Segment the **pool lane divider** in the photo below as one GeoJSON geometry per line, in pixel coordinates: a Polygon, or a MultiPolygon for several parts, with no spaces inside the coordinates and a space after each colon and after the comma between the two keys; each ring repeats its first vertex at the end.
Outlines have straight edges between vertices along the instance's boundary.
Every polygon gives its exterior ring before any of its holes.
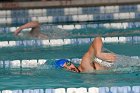
{"type": "Polygon", "coordinates": [[[91,87],[87,88],[83,87],[76,88],[72,87],[68,88],[56,88],[52,89],[54,88],[46,89],[27,89],[19,90],[21,89],[15,90],[7,90],[9,89],[5,90],[0,90],[0,93],[140,93],[140,86],[113,86],[109,87],[91,87]]]}
{"type": "MultiPolygon", "coordinates": [[[[0,60],[0,68],[12,68],[10,69],[19,68],[35,68],[39,66],[44,65],[45,63],[49,63],[47,65],[51,62],[56,62],[54,61],[59,59],[34,59],[26,60],[28,59],[24,60],[26,59],[22,60],[0,60]]],[[[80,64],[81,60],[81,58],[74,58],[70,59],[67,59],[70,61],[74,63],[75,64],[80,64]]],[[[138,56],[131,56],[131,58],[139,59],[140,57],[138,56]]]]}
{"type": "MultiPolygon", "coordinates": [[[[120,28],[120,32],[123,28],[124,30],[134,28],[134,29],[138,28],[138,30],[140,26],[140,22],[119,22],[115,23],[111,22],[113,23],[97,23],[99,24],[95,23],[91,23],[87,24],[84,23],[80,24],[68,24],[70,25],[65,24],[61,25],[47,24],[40,24],[40,27],[41,31],[46,31],[54,29],[54,28],[62,30],[71,30],[78,29],[82,29],[93,28],[91,29],[105,28],[107,30],[111,29],[113,30],[117,29],[115,30],[119,30],[120,28]]],[[[0,33],[5,34],[9,33],[13,32],[12,33],[16,31],[16,29],[20,28],[18,27],[2,26],[0,28],[0,33]]],[[[27,32],[31,31],[31,28],[25,28],[27,29],[23,29],[22,32],[24,31],[27,32]]]]}
{"type": "MultiPolygon", "coordinates": [[[[81,44],[90,43],[92,42],[94,38],[79,38],[75,39],[58,39],[42,40],[29,40],[13,41],[0,41],[0,48],[5,47],[9,47],[22,46],[26,47],[27,46],[59,46],[71,44],[81,44]]],[[[140,36],[135,36],[133,37],[108,37],[102,38],[103,42],[108,43],[120,43],[133,42],[138,43],[139,40],[140,42],[140,36]]]]}
{"type": "MultiPolygon", "coordinates": [[[[44,59],[32,59],[28,60],[0,60],[0,68],[12,68],[10,69],[15,68],[33,68],[37,67],[41,65],[43,65],[48,62],[50,61],[48,60],[55,62],[55,60],[59,60],[57,59],[48,59],[50,60],[44,59]]],[[[69,60],[76,64],[80,64],[78,63],[82,60],[78,58],[73,58],[71,59],[67,59],[69,60]]]]}
{"type": "Polygon", "coordinates": [[[38,21],[40,23],[68,23],[77,22],[75,23],[80,22],[84,22],[88,21],[91,22],[96,21],[94,22],[103,21],[107,21],[109,20],[114,21],[119,20],[117,21],[122,20],[122,21],[125,20],[135,20],[139,18],[139,12],[129,12],[121,13],[117,12],[119,13],[108,13],[92,14],[76,14],[61,16],[47,16],[41,15],[43,16],[37,16],[35,15],[31,17],[30,16],[26,17],[15,17],[17,16],[11,17],[6,17],[0,18],[1,22],[0,20],[0,25],[19,25],[24,24],[30,21],[38,21]]]}

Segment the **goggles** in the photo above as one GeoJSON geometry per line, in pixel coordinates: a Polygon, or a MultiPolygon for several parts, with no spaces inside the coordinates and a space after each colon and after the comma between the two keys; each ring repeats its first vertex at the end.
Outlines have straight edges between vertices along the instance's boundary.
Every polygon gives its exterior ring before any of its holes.
{"type": "Polygon", "coordinates": [[[69,66],[72,64],[69,60],[67,63],[66,61],[66,65],[69,66]]]}

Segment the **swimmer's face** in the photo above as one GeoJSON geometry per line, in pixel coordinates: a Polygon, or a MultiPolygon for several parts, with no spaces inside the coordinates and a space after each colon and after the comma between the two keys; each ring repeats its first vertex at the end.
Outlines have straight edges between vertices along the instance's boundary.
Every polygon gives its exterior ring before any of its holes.
{"type": "Polygon", "coordinates": [[[79,72],[78,68],[73,64],[71,62],[67,62],[62,66],[65,68],[70,71],[75,72],[79,72]]]}

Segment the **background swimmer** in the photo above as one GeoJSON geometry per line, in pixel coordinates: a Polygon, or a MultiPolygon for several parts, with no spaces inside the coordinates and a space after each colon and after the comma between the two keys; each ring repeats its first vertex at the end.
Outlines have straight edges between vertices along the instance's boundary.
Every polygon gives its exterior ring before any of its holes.
{"type": "Polygon", "coordinates": [[[21,26],[16,30],[14,34],[17,36],[18,36],[20,32],[24,29],[28,28],[32,28],[30,32],[26,34],[28,35],[26,36],[33,37],[40,39],[48,39],[48,36],[40,31],[40,26],[38,22],[36,21],[31,21],[33,22],[29,22],[21,26]]]}

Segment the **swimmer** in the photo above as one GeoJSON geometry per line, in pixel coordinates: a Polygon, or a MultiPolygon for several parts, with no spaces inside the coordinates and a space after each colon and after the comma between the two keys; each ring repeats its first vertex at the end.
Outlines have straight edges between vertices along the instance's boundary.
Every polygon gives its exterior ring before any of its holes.
{"type": "Polygon", "coordinates": [[[102,47],[103,45],[101,37],[96,37],[93,41],[88,50],[83,56],[81,62],[79,66],[77,67],[72,63],[66,59],[62,59],[58,60],[55,62],[55,66],[60,68],[64,68],[70,71],[77,72],[91,72],[95,70],[104,70],[109,69],[109,66],[114,63],[116,59],[116,55],[113,53],[106,53],[102,51],[102,47]],[[106,63],[105,62],[110,64],[106,66],[104,66],[106,65],[101,63],[106,63]]]}
{"type": "Polygon", "coordinates": [[[40,39],[48,39],[48,36],[45,34],[41,32],[40,31],[40,24],[36,21],[31,21],[33,22],[29,22],[19,27],[14,33],[17,37],[18,36],[20,32],[24,29],[28,28],[32,28],[30,32],[28,34],[29,37],[34,37],[40,39]]]}

